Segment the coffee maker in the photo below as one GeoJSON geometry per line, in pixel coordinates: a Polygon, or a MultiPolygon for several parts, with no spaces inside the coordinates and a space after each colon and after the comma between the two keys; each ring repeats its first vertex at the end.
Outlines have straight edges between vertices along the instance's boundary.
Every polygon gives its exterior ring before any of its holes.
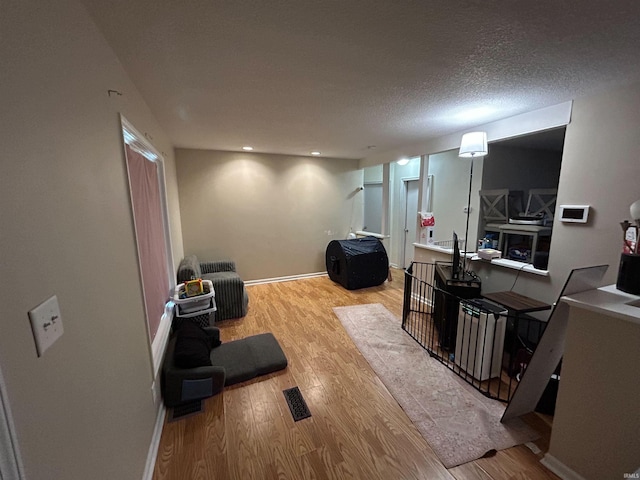
{"type": "Polygon", "coordinates": [[[624,292],[636,295],[640,295],[640,255],[638,254],[622,253],[619,268],[616,288],[624,292]]]}
{"type": "Polygon", "coordinates": [[[640,230],[640,199],[630,206],[630,214],[636,225],[632,225],[626,221],[621,223],[625,237],[625,251],[621,255],[616,288],[624,292],[636,295],[640,295],[640,252],[638,234],[638,230],[640,230]],[[633,232],[632,238],[627,237],[628,232],[633,232]]]}

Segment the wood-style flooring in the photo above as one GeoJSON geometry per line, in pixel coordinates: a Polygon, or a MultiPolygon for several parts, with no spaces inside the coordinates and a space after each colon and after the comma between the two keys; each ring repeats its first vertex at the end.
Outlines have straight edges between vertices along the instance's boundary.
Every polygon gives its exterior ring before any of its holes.
{"type": "MultiPolygon", "coordinates": [[[[402,309],[403,271],[393,270],[393,280],[378,287],[349,291],[325,277],[313,278],[247,287],[250,298],[249,314],[244,318],[217,323],[223,342],[270,330],[279,341],[289,360],[288,369],[225,389],[222,393],[206,400],[204,413],[164,424],[153,480],[228,479],[232,480],[265,479],[486,479],[558,479],[539,463],[542,453],[535,454],[524,445],[497,452],[495,455],[447,470],[379,379],[355,346],[332,311],[332,307],[379,302],[400,318],[402,309]],[[309,418],[294,423],[281,391],[294,386],[299,387],[312,414],[309,418]]],[[[547,449],[550,432],[550,418],[531,413],[524,419],[541,432],[542,438],[535,443],[544,453],[547,449]]]]}

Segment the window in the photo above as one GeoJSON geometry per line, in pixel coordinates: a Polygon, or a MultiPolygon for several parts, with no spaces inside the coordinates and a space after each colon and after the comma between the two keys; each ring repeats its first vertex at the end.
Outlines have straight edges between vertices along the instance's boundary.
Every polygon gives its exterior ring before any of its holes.
{"type": "Polygon", "coordinates": [[[161,155],[123,118],[122,129],[125,146],[126,160],[135,229],[139,265],[147,327],[152,353],[154,369],[154,377],[157,373],[168,335],[172,318],[172,304],[170,300],[172,288],[176,285],[171,274],[172,269],[171,248],[168,224],[167,204],[164,180],[164,167],[161,155]]]}

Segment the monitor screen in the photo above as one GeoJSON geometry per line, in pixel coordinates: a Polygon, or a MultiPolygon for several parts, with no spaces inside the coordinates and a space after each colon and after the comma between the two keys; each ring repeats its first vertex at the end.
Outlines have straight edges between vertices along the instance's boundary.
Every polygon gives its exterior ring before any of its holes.
{"type": "Polygon", "coordinates": [[[453,249],[452,272],[452,279],[459,279],[460,267],[460,252],[458,244],[458,237],[455,231],[453,233],[453,249]]]}

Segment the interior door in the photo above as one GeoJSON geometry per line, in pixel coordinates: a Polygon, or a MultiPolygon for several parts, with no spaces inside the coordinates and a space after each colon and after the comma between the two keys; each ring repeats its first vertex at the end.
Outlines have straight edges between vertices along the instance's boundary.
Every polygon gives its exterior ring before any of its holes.
{"type": "Polygon", "coordinates": [[[405,205],[404,240],[404,268],[408,268],[408,267],[413,259],[414,250],[413,243],[417,241],[417,223],[418,201],[419,180],[405,180],[405,187],[406,196],[405,205]]]}

